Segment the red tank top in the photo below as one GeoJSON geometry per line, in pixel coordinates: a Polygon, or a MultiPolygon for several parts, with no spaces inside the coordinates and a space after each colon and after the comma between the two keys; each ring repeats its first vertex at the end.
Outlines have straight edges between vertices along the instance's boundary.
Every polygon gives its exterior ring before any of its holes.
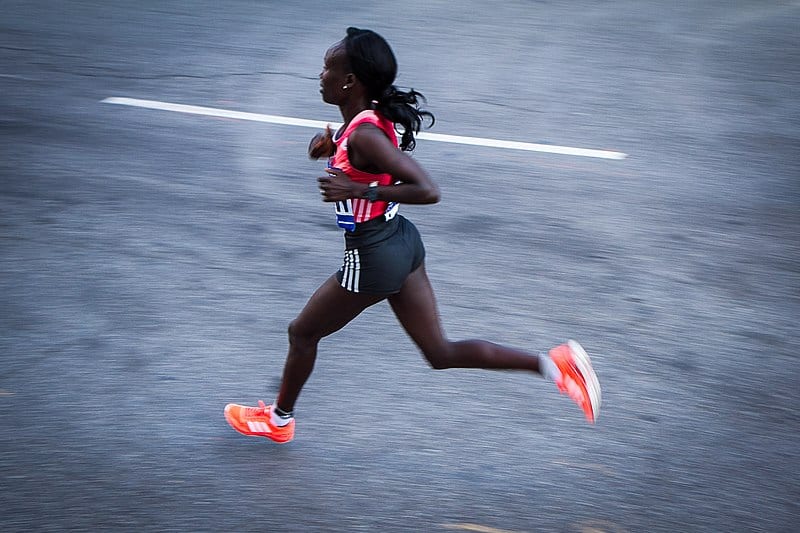
{"type": "MultiPolygon", "coordinates": [[[[367,184],[376,183],[382,186],[391,185],[393,181],[390,174],[374,174],[362,171],[353,167],[349,159],[347,147],[350,134],[359,126],[366,123],[373,124],[384,132],[394,146],[398,147],[397,136],[392,122],[373,110],[365,110],[356,115],[341,134],[333,137],[336,147],[335,155],[329,160],[328,166],[338,168],[347,174],[353,181],[367,184]]],[[[378,201],[370,202],[366,199],[355,198],[342,202],[336,202],[337,224],[348,231],[354,231],[356,223],[362,223],[380,216],[385,216],[387,220],[392,219],[397,212],[398,205],[394,202],[378,201]]]]}

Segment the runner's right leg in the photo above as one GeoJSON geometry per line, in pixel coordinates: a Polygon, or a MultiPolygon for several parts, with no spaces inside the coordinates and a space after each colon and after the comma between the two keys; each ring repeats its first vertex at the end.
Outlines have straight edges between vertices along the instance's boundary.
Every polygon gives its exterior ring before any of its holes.
{"type": "Polygon", "coordinates": [[[456,368],[473,368],[539,371],[539,360],[537,355],[481,340],[470,340],[453,342],[446,339],[440,320],[432,287],[423,264],[409,275],[399,293],[390,296],[388,300],[398,320],[433,368],[437,369],[456,368]]]}
{"type": "MultiPolygon", "coordinates": [[[[452,342],[446,339],[440,322],[433,291],[423,265],[409,275],[400,292],[389,297],[389,302],[402,325],[434,369],[458,368],[469,368],[527,370],[542,373],[540,358],[532,354],[481,340],[472,340],[452,342]]],[[[594,422],[599,414],[601,399],[599,383],[586,353],[576,341],[570,341],[553,349],[546,355],[558,369],[559,375],[554,379],[560,391],[569,395],[581,408],[590,422],[594,422]]]]}

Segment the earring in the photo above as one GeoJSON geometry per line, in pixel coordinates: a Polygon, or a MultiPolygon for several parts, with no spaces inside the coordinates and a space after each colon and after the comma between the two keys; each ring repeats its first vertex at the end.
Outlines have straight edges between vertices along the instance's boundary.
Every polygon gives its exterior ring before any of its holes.
{"type": "Polygon", "coordinates": [[[346,85],[345,84],[342,88],[343,90],[347,90],[349,87],[346,85]]]}

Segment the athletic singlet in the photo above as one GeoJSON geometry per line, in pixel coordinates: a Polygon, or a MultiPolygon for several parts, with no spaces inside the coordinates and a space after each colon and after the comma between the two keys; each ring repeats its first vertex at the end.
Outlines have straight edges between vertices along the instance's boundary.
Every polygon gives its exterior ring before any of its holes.
{"type": "MultiPolygon", "coordinates": [[[[374,174],[362,171],[353,167],[349,160],[347,145],[349,136],[360,125],[366,123],[373,124],[384,132],[395,147],[399,147],[393,123],[373,110],[365,110],[356,115],[351,121],[343,132],[334,136],[334,142],[336,146],[335,154],[328,161],[328,168],[336,168],[347,174],[349,178],[356,182],[368,184],[376,183],[381,186],[392,185],[392,178],[390,174],[374,174]]],[[[366,199],[355,198],[334,203],[338,226],[348,231],[354,231],[356,224],[368,221],[383,215],[386,220],[391,220],[398,213],[399,205],[395,202],[388,202],[380,200],[371,203],[366,199]]]]}

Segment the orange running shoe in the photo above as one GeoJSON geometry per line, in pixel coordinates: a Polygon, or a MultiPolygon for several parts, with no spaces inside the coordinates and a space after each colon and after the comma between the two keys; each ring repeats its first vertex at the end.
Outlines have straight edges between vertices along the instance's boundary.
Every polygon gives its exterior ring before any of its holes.
{"type": "Polygon", "coordinates": [[[287,443],[293,439],[295,426],[294,417],[286,426],[275,426],[271,420],[271,405],[265,405],[263,401],[259,400],[258,407],[251,407],[235,404],[227,404],[224,410],[224,414],[227,421],[235,430],[244,435],[251,436],[260,436],[268,438],[278,443],[287,443]]]}
{"type": "Polygon", "coordinates": [[[555,383],[560,391],[567,394],[581,407],[590,423],[595,423],[599,415],[601,403],[601,391],[599,382],[593,369],[589,357],[584,349],[575,340],[571,340],[548,351],[549,355],[561,372],[561,378],[555,383]]]}

